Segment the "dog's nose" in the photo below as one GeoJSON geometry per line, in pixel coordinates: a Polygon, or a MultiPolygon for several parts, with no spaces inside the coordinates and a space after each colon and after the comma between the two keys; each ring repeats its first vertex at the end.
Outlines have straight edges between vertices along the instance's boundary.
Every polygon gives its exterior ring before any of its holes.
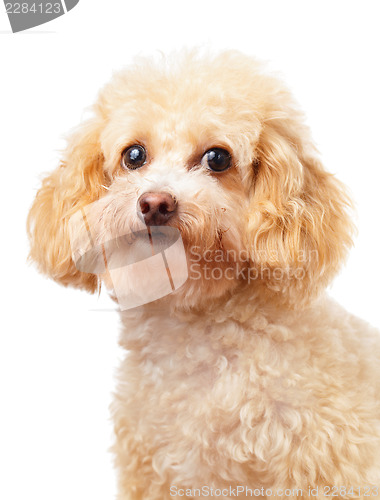
{"type": "Polygon", "coordinates": [[[139,197],[137,207],[138,214],[143,221],[148,226],[165,225],[171,217],[175,214],[177,207],[177,203],[173,196],[165,192],[147,192],[139,197]]]}

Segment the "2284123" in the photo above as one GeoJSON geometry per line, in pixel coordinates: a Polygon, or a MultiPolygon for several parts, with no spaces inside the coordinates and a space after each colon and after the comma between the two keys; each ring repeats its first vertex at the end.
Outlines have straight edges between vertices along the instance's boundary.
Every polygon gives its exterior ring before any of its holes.
{"type": "Polygon", "coordinates": [[[329,487],[331,486],[325,486],[323,490],[323,495],[326,497],[344,497],[349,496],[355,497],[359,496],[367,497],[378,496],[378,488],[376,487],[364,486],[366,487],[348,487],[340,486],[342,487],[335,486],[329,487]]]}
{"type": "Polygon", "coordinates": [[[62,13],[63,9],[61,3],[58,2],[54,3],[35,3],[31,4],[25,3],[9,3],[11,2],[5,4],[6,12],[8,14],[26,14],[30,13],[37,14],[57,14],[62,13]]]}

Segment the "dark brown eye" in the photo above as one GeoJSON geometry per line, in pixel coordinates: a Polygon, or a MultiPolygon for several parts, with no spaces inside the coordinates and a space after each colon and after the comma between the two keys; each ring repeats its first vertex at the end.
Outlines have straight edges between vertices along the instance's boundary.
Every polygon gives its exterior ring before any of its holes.
{"type": "Polygon", "coordinates": [[[124,150],[122,154],[121,160],[121,164],[123,168],[133,170],[141,167],[146,161],[146,152],[144,148],[140,145],[133,145],[124,150]]]}
{"type": "Polygon", "coordinates": [[[221,148],[214,148],[207,151],[204,155],[201,162],[202,165],[207,167],[215,172],[220,172],[228,169],[231,163],[231,156],[229,152],[221,148]]]}

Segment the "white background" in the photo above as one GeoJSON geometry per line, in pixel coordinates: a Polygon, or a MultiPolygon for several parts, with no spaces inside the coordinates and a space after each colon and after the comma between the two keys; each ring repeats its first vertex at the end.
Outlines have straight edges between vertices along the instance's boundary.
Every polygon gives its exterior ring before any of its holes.
{"type": "Polygon", "coordinates": [[[178,1],[80,0],[79,5],[62,18],[24,33],[12,34],[2,6],[0,17],[0,138],[2,267],[2,301],[0,351],[0,498],[7,500],[107,500],[115,497],[115,478],[108,449],[112,438],[112,428],[108,414],[115,368],[121,355],[117,347],[118,317],[105,297],[99,300],[82,292],[63,288],[39,275],[26,261],[28,247],[25,231],[25,219],[39,182],[39,176],[55,167],[64,144],[62,136],[82,119],[84,108],[92,103],[100,86],[110,77],[112,71],[130,62],[133,55],[206,44],[213,48],[236,48],[270,62],[270,67],[281,72],[303,107],[327,168],[338,175],[350,187],[357,203],[359,235],[347,265],[331,289],[331,294],[350,310],[379,326],[379,196],[380,82],[379,59],[380,37],[379,23],[380,7],[377,1],[206,0],[178,1]]]}

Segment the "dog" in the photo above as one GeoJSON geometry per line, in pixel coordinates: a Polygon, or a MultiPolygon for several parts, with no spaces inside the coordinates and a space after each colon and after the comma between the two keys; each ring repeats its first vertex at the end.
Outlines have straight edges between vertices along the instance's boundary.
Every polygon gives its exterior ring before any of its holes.
{"type": "Polygon", "coordinates": [[[282,81],[266,71],[264,64],[233,50],[214,55],[190,51],[158,61],[144,57],[115,75],[100,92],[90,118],[70,135],[60,166],[44,179],[29,213],[30,257],[41,271],[59,283],[94,292],[104,283],[120,306],[122,329],[120,342],[126,352],[118,373],[118,388],[111,408],[115,431],[113,450],[119,479],[118,499],[162,500],[180,496],[195,498],[203,496],[285,498],[298,492],[304,496],[350,498],[377,497],[380,484],[380,332],[343,309],[326,294],[326,289],[346,258],[355,232],[350,198],[342,184],[324,169],[301,111],[282,81]],[[145,252],[143,261],[160,256],[175,240],[180,245],[164,265],[180,275],[179,285],[149,296],[158,274],[148,266],[144,275],[132,269],[142,251],[161,241],[158,252],[145,252]],[[129,262],[122,260],[132,247],[138,250],[129,262]],[[133,244],[122,243],[124,235],[132,235],[133,244]],[[81,267],[78,261],[96,248],[81,267]],[[170,239],[164,230],[173,230],[176,236],[170,239]]]}

